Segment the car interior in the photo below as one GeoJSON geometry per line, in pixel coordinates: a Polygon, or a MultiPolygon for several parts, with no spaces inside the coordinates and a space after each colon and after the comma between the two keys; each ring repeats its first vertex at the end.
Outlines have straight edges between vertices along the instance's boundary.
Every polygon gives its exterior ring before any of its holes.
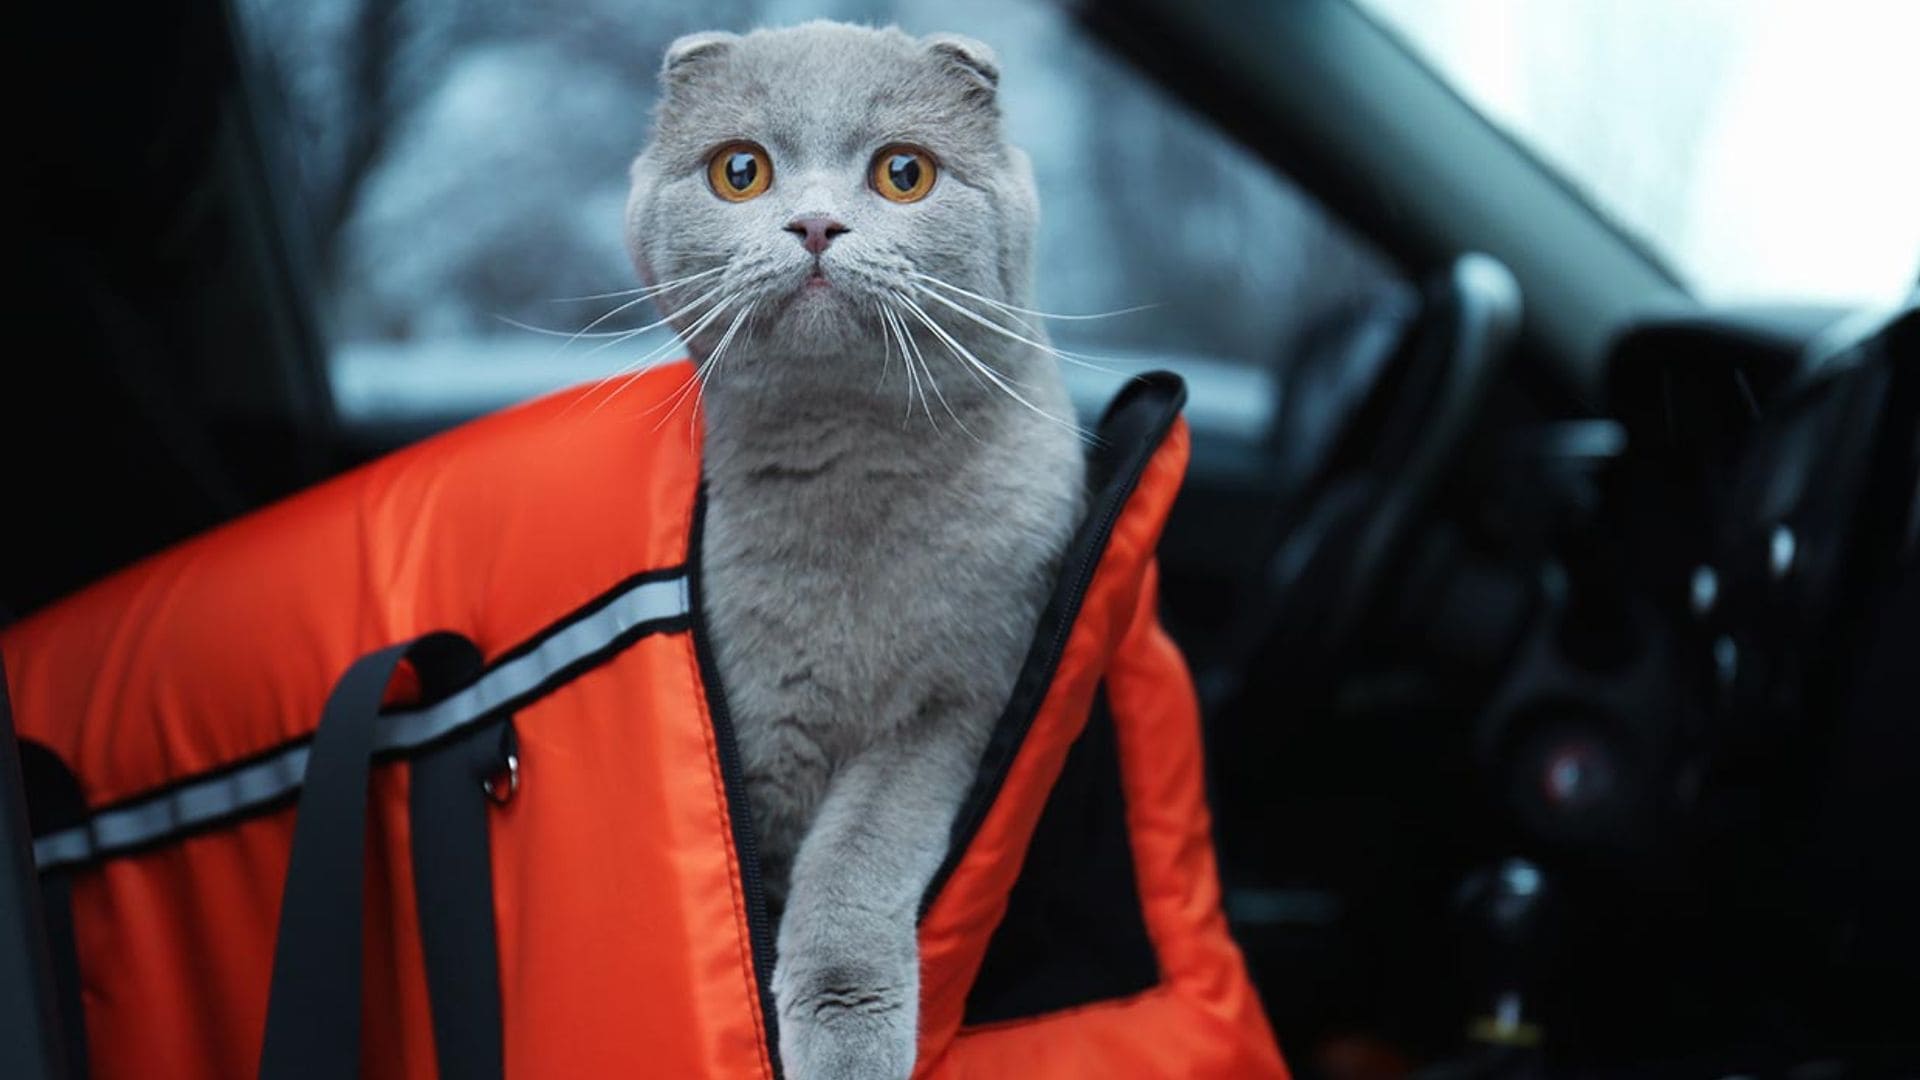
{"type": "MultiPolygon", "coordinates": [[[[1698,298],[1656,252],[1475,107],[1383,21],[1348,0],[1199,4],[1170,0],[1103,0],[1069,7],[1076,33],[1291,183],[1379,254],[1401,283],[1332,307],[1260,367],[1188,373],[1194,462],[1159,551],[1165,621],[1191,664],[1205,710],[1210,792],[1227,912],[1289,1063],[1299,1077],[1605,1075],[1895,1076],[1920,1064],[1919,736],[1914,662],[1920,638],[1920,278],[1891,310],[1804,303],[1726,305],[1698,298]]],[[[233,3],[199,0],[174,6],[30,6],[18,313],[38,325],[0,392],[0,453],[8,483],[0,626],[140,557],[514,398],[521,390],[355,407],[330,359],[310,234],[293,226],[297,165],[233,3]]],[[[0,919],[10,937],[4,1025],[33,1022],[30,863],[0,866],[0,919]]],[[[1123,376],[1078,376],[1076,399],[1095,409],[1123,376]]],[[[0,825],[20,830],[17,792],[0,792],[0,825]]]]}

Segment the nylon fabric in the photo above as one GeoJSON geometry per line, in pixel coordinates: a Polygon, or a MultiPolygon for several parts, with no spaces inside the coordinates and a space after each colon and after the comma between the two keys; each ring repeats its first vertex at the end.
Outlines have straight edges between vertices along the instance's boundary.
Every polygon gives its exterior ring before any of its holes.
{"type": "MultiPolygon", "coordinates": [[[[568,391],[462,426],[162,553],[0,632],[20,733],[48,747],[77,777],[94,819],[306,744],[334,682],[359,656],[442,627],[470,637],[495,673],[569,635],[633,586],[680,581],[646,595],[685,597],[699,489],[697,414],[661,421],[692,369],[683,363],[649,372],[613,399],[594,389],[568,391]]],[[[1062,612],[1058,653],[1018,721],[923,917],[921,1077],[1283,1077],[1284,1067],[1220,912],[1201,778],[1197,707],[1181,658],[1158,627],[1152,553],[1186,465],[1187,430],[1172,417],[1178,386],[1166,378],[1129,392],[1133,407],[1166,412],[1147,436],[1145,462],[1062,612]],[[963,1005],[1053,782],[1104,678],[1113,717],[1139,901],[1162,979],[1145,992],[1040,1016],[964,1028],[963,1005]]],[[[756,867],[741,859],[735,836],[752,838],[717,738],[685,600],[648,616],[608,615],[619,628],[599,646],[540,669],[534,694],[488,700],[514,717],[523,775],[518,795],[484,814],[498,962],[501,1059],[506,1077],[774,1076],[753,933],[756,867]]],[[[79,851],[67,865],[95,1076],[246,1076],[258,1063],[295,814],[288,794],[119,849],[79,851]]],[[[439,1074],[422,933],[418,868],[412,789],[425,748],[390,744],[368,779],[359,1074],[412,1079],[439,1074]]]]}

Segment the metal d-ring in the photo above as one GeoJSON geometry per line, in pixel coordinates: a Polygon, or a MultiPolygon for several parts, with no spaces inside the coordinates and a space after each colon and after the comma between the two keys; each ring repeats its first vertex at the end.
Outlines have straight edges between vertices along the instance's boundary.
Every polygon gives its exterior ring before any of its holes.
{"type": "Polygon", "coordinates": [[[513,799],[520,786],[520,761],[516,727],[510,717],[501,727],[499,752],[502,768],[481,781],[482,790],[492,803],[503,806],[513,799]],[[506,777],[503,791],[501,781],[502,771],[506,777]]]}
{"type": "Polygon", "coordinates": [[[505,805],[516,795],[520,784],[520,760],[517,751],[510,750],[506,753],[504,764],[505,783],[503,792],[499,774],[483,779],[481,783],[482,790],[491,801],[497,805],[505,805]]]}

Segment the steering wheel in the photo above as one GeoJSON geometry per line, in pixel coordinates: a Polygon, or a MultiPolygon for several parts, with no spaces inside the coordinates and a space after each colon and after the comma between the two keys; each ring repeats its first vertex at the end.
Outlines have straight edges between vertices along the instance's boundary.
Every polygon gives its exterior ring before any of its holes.
{"type": "MultiPolygon", "coordinates": [[[[1467,253],[1422,286],[1420,312],[1390,356],[1305,468],[1269,557],[1239,641],[1244,644],[1243,664],[1277,654],[1300,666],[1325,664],[1343,654],[1378,601],[1389,575],[1472,424],[1520,327],[1520,287],[1505,266],[1489,256],[1467,253]]],[[[1305,409],[1325,408],[1325,374],[1303,364],[1290,369],[1282,389],[1282,425],[1305,409]]]]}

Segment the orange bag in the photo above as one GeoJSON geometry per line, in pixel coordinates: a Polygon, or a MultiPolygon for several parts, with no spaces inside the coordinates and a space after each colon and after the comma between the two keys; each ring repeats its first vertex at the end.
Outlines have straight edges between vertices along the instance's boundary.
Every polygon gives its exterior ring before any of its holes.
{"type": "MultiPolygon", "coordinates": [[[[459,427],[155,556],[1,632],[0,645],[33,788],[35,851],[60,944],[71,941],[91,1070],[101,1077],[319,1074],[328,1060],[373,1076],[775,1076],[779,1070],[768,984],[773,952],[731,729],[712,669],[700,613],[698,438],[661,417],[691,374],[684,363],[649,374],[615,397],[574,389],[459,427]]],[[[1189,451],[1178,380],[1162,374],[1130,384],[1103,420],[1090,509],[953,832],[953,850],[923,903],[920,1076],[1284,1077],[1285,1069],[1221,912],[1205,799],[1196,700],[1182,659],[1157,622],[1153,553],[1189,451]]]]}

